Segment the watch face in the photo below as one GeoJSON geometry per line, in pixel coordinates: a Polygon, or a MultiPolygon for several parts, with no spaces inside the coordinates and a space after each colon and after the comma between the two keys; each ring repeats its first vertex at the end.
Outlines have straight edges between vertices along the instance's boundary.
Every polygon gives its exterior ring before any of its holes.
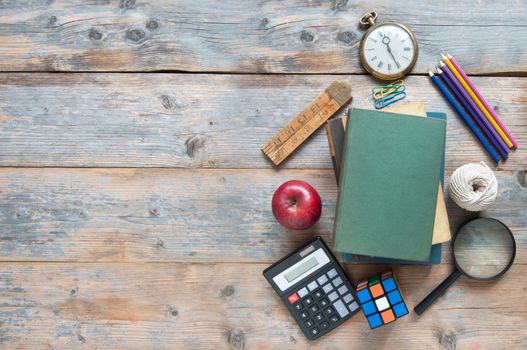
{"type": "Polygon", "coordinates": [[[362,62],[366,69],[375,76],[388,79],[401,77],[411,69],[417,58],[417,49],[416,44],[409,30],[402,26],[394,23],[383,23],[373,28],[365,36],[362,43],[362,62]]]}

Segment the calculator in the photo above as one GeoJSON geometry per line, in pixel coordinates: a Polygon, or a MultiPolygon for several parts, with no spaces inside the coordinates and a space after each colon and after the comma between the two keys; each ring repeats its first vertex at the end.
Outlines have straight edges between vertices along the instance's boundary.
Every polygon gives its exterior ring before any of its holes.
{"type": "Polygon", "coordinates": [[[313,340],[318,338],[334,329],[357,313],[360,309],[352,284],[340,265],[321,237],[317,237],[303,247],[288,255],[263,271],[264,276],[281,298],[307,338],[313,340]]]}

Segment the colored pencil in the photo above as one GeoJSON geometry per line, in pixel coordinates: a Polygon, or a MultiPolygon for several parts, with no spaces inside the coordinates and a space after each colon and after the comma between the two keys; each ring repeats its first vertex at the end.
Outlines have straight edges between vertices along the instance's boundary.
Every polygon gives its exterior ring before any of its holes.
{"type": "Polygon", "coordinates": [[[442,60],[450,69],[454,74],[457,79],[462,85],[467,92],[489,121],[496,130],[502,139],[504,140],[508,147],[513,147],[513,144],[508,137],[497,123],[492,116],[479,99],[465,80],[461,75],[453,64],[447,56],[441,54],[442,60]]]}
{"type": "Polygon", "coordinates": [[[493,118],[510,140],[515,148],[519,147],[518,146],[517,142],[512,135],[501,121],[496,113],[493,108],[491,108],[486,100],[472,82],[458,63],[454,57],[447,53],[447,57],[465,80],[490,114],[491,114],[493,118]]]}
{"type": "Polygon", "coordinates": [[[492,127],[488,121],[470,98],[466,92],[455,78],[449,68],[441,60],[441,68],[438,68],[438,75],[447,85],[453,94],[476,123],[480,129],[490,142],[492,145],[498,152],[502,159],[507,159],[510,150],[492,127]]]}
{"type": "Polygon", "coordinates": [[[439,78],[430,71],[428,71],[430,77],[434,83],[447,99],[464,121],[486,150],[496,163],[500,163],[500,159],[494,151],[469,118],[455,99],[444,85],[439,78]]]}

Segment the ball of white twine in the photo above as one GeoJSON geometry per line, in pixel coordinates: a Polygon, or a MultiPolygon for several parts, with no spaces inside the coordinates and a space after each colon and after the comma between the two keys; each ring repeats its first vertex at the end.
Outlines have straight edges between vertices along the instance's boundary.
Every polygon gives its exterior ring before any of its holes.
{"type": "Polygon", "coordinates": [[[469,211],[482,211],[489,207],[494,201],[497,195],[497,180],[493,172],[483,161],[479,163],[470,163],[462,166],[455,170],[450,179],[449,186],[450,195],[456,204],[469,211]]]}

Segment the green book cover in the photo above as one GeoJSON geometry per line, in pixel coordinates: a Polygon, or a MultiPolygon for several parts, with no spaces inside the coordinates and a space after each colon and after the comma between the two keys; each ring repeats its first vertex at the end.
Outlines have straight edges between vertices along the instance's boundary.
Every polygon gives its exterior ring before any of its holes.
{"type": "Polygon", "coordinates": [[[352,109],[352,119],[348,117],[345,142],[334,233],[334,249],[341,252],[396,259],[425,260],[429,257],[432,239],[440,169],[445,140],[446,122],[443,120],[370,110],[352,109]]]}

